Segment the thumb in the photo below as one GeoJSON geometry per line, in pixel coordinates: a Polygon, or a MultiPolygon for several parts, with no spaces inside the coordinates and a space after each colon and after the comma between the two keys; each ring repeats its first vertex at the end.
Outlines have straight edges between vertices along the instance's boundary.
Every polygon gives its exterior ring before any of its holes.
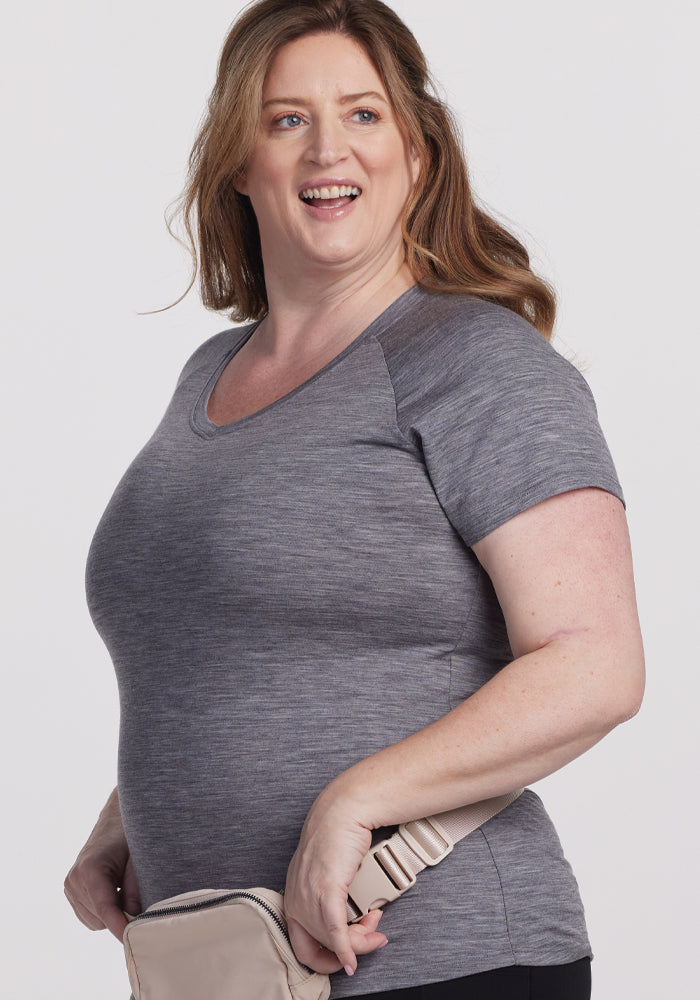
{"type": "Polygon", "coordinates": [[[338,912],[334,913],[331,907],[326,908],[325,919],[326,931],[328,938],[328,946],[335,954],[348,975],[353,975],[357,967],[357,957],[352,945],[343,903],[342,905],[343,913],[338,907],[338,912]]]}

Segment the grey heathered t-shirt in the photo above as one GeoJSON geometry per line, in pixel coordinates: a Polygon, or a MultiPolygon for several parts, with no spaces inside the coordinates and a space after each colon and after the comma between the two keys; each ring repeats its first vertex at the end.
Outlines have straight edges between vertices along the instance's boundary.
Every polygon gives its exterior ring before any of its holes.
{"type": "MultiPolygon", "coordinates": [[[[512,516],[556,493],[593,486],[622,495],[586,381],[528,323],[507,309],[471,297],[432,294],[416,286],[406,292],[329,364],[295,390],[256,413],[219,428],[208,419],[205,408],[215,380],[255,326],[226,330],[202,344],[186,365],[161,423],[121,479],[96,531],[87,563],[89,609],[114,661],[120,696],[119,792],[124,823],[144,906],[181,892],[202,888],[282,887],[305,815],[321,788],[356,761],[421,729],[472,694],[512,658],[500,606],[470,546],[512,516]]],[[[568,963],[590,953],[576,882],[539,797],[530,791],[460,844],[442,864],[424,873],[413,890],[387,908],[381,926],[389,946],[360,960],[356,976],[333,975],[333,998],[459,977],[503,965],[568,963]]]]}

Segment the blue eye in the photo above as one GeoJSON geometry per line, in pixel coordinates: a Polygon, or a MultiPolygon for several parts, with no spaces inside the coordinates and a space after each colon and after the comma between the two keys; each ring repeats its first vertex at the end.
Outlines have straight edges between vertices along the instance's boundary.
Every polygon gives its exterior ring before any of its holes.
{"type": "Polygon", "coordinates": [[[354,117],[358,117],[359,121],[364,124],[369,124],[377,120],[378,120],[378,115],[374,112],[368,109],[360,109],[354,113],[354,117]]]}
{"type": "Polygon", "coordinates": [[[282,116],[275,121],[276,126],[283,129],[294,128],[301,124],[302,120],[301,116],[296,113],[290,113],[282,116]]]}

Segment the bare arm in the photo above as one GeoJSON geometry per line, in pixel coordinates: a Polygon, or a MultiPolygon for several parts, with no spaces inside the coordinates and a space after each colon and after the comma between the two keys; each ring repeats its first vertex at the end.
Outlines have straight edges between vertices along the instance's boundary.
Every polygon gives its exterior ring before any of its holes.
{"type": "MultiPolygon", "coordinates": [[[[545,777],[591,747],[619,723],[635,714],[641,701],[644,678],[643,653],[637,615],[628,535],[622,503],[603,490],[583,489],[556,496],[514,517],[475,545],[474,552],[490,576],[504,614],[515,659],[471,697],[432,725],[356,764],[330,783],[311,808],[288,876],[287,909],[312,938],[336,952],[342,966],[356,967],[345,928],[345,895],[363,846],[361,831],[402,822],[503,793],[545,777]]],[[[303,937],[301,960],[319,961],[303,937]]]]}
{"type": "Polygon", "coordinates": [[[124,912],[134,915],[140,912],[139,893],[122,824],[117,791],[115,787],[103,808],[94,828],[65,879],[64,891],[79,920],[92,930],[108,929],[121,941],[127,921],[124,912]]]}

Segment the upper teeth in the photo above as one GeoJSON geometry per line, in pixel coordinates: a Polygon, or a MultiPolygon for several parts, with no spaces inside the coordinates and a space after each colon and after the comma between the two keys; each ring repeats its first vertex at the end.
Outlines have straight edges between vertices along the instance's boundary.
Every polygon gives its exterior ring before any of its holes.
{"type": "Polygon", "coordinates": [[[328,187],[314,188],[305,189],[301,193],[301,197],[305,199],[335,199],[340,197],[353,196],[358,196],[360,193],[360,188],[343,185],[339,186],[333,186],[328,187]]]}

